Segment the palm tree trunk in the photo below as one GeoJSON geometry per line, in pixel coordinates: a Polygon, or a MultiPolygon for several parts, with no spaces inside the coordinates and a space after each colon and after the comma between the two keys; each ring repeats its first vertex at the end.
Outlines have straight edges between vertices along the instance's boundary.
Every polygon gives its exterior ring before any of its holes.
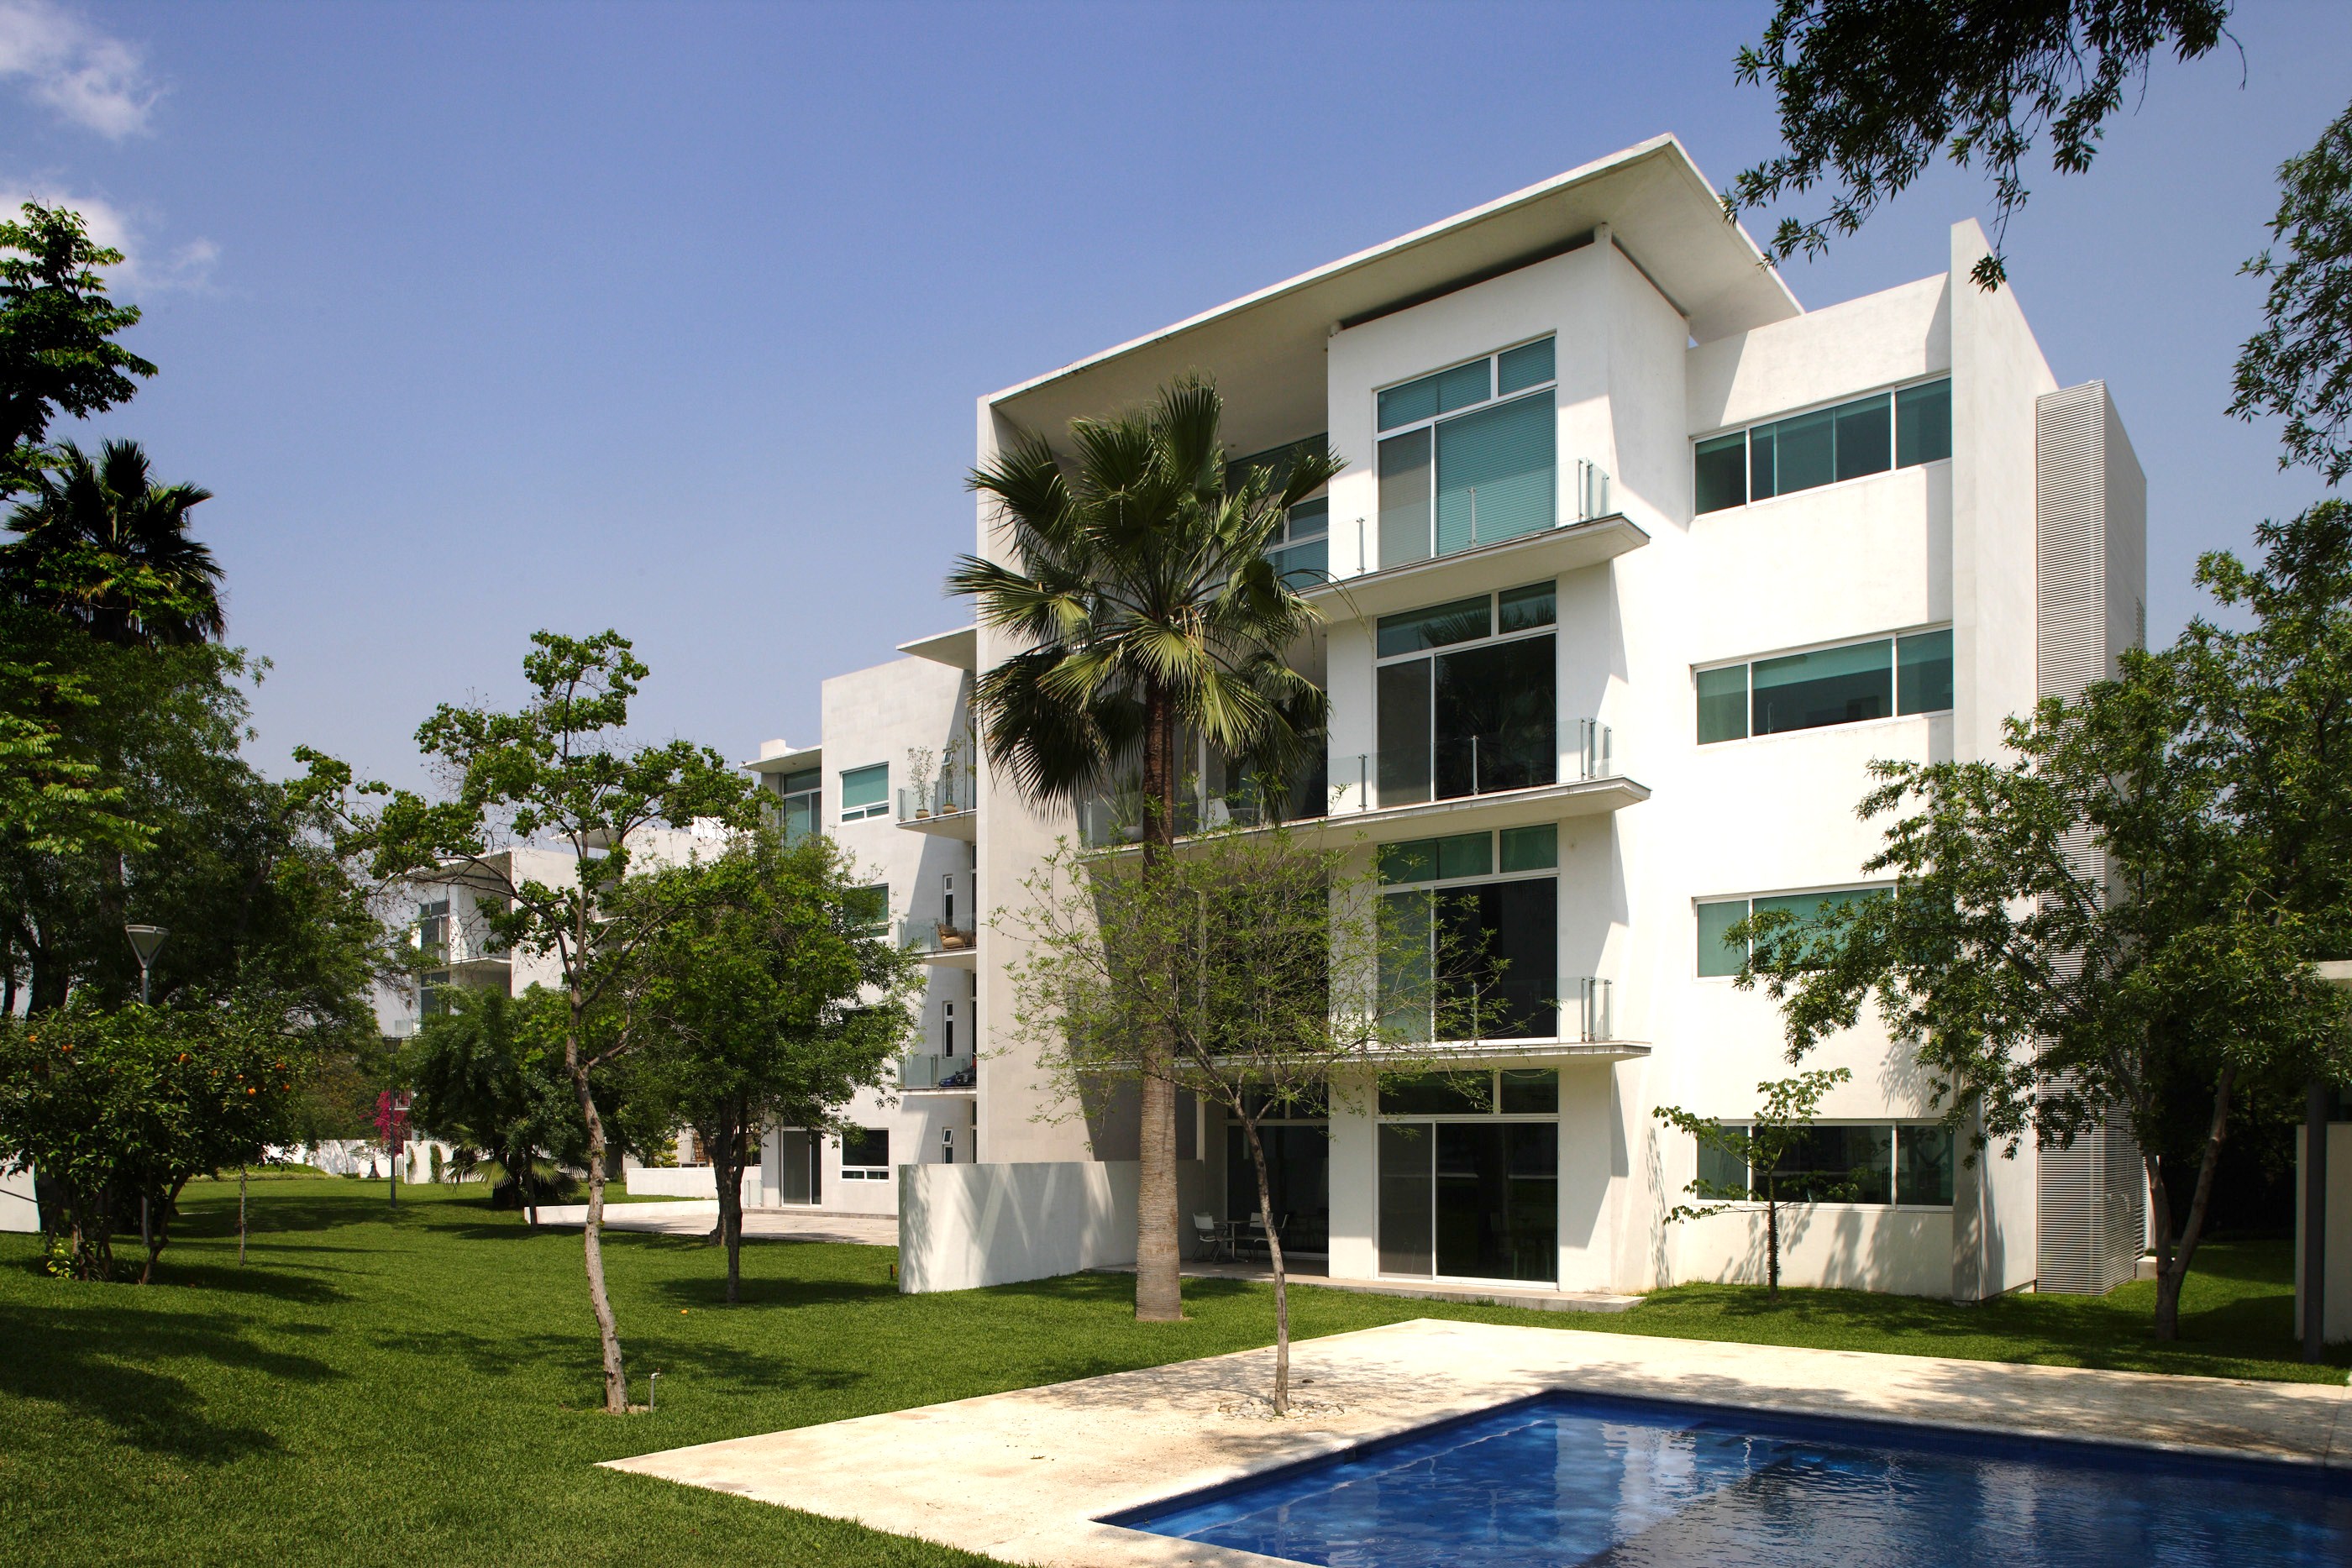
{"type": "MultiPolygon", "coordinates": [[[[1136,1315],[1139,1321],[1181,1322],[1180,1209],[1176,1168],[1172,1040],[1155,1029],[1142,1040],[1139,1113],[1136,1315]]],[[[1156,688],[1147,695],[1144,735],[1142,873],[1147,879],[1158,874],[1173,850],[1175,794],[1173,706],[1165,691],[1156,688]]]]}

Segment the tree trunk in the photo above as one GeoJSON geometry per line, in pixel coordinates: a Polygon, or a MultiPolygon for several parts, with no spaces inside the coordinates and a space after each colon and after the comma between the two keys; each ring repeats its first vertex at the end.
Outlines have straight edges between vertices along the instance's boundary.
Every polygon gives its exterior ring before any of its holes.
{"type": "Polygon", "coordinates": [[[743,1167],[741,1116],[733,1113],[722,1119],[718,1141],[708,1145],[712,1162],[719,1210],[719,1239],[726,1249],[726,1304],[740,1304],[740,1261],[741,1233],[741,1210],[740,1184],[743,1167]]]}
{"type": "Polygon", "coordinates": [[[583,1231],[583,1258],[593,1308],[600,1336],[604,1387],[604,1411],[620,1416],[627,1412],[626,1384],[616,1324],[607,1291],[601,1250],[601,1232],[605,1179],[605,1133],[591,1091],[588,1074],[579,1054],[583,1007],[575,986],[571,1002],[572,1028],[566,1039],[566,1064],[588,1132],[589,1200],[583,1231]]]}
{"type": "Polygon", "coordinates": [[[1766,1179],[1767,1206],[1768,1281],[1768,1301],[1777,1304],[1779,1295],[1780,1272],[1776,1173],[1768,1173],[1766,1179]]]}
{"type": "Polygon", "coordinates": [[[240,1267],[245,1265],[247,1259],[247,1169],[241,1166],[239,1176],[238,1244],[238,1262],[240,1267]]]}
{"type": "MultiPolygon", "coordinates": [[[[1139,1321],[1181,1322],[1180,1211],[1175,1155],[1175,1098],[1171,1070],[1173,1041],[1155,1029],[1142,1040],[1139,1122],[1136,1316],[1139,1321]]],[[[1157,874],[1173,850],[1175,793],[1173,707],[1165,693],[1155,689],[1147,695],[1144,742],[1144,819],[1141,852],[1145,878],[1157,874]]]]}
{"type": "Polygon", "coordinates": [[[2224,1066],[2217,1076],[2212,1113],[2189,1211],[2183,1224],[2177,1253],[2170,1241],[2168,1203],[2162,1190],[2159,1157],[2150,1156],[2146,1160],[2151,1183],[2151,1201],[2157,1214],[2159,1254],[2153,1334],[2161,1343],[2179,1339],[2179,1301],[2199,1244],[2223,1141],[2234,1082],[2235,1066],[2224,1066]]]}
{"type": "Polygon", "coordinates": [[[1255,1169],[1261,1223],[1266,1234],[1274,1284],[1276,1323],[1276,1361],[1272,1405],[1278,1416],[1289,1415],[1289,1327],[1287,1319],[1286,1278],[1279,1235],[1271,1206],[1270,1182],[1257,1123],[1244,1111],[1242,1118],[1255,1169]]]}

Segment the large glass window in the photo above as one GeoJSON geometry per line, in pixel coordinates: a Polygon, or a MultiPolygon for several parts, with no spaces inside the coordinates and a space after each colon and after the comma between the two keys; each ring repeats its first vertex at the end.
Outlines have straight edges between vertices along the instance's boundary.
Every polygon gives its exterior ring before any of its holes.
{"type": "Polygon", "coordinates": [[[1815,920],[1861,900],[1888,893],[1886,886],[1875,886],[1734,899],[1700,901],[1696,907],[1697,930],[1697,974],[1702,977],[1722,977],[1738,975],[1749,955],[1749,947],[1727,937],[1730,929],[1754,914],[1774,911],[1785,912],[1800,921],[1815,920]]]}
{"type": "Polygon", "coordinates": [[[1378,804],[1385,807],[1535,787],[1558,779],[1556,641],[1547,631],[1557,616],[1553,585],[1545,582],[1379,619],[1377,630],[1378,804]]]}
{"type": "Polygon", "coordinates": [[[1395,1275],[1550,1281],[1558,1278],[1559,1074],[1553,1068],[1428,1075],[1381,1088],[1378,1133],[1378,1251],[1381,1273],[1395,1275]]]}
{"type": "Polygon", "coordinates": [[[843,771],[840,777],[841,797],[841,821],[847,821],[886,815],[888,810],[888,765],[885,763],[843,771]]]}
{"type": "Polygon", "coordinates": [[[888,1129],[855,1127],[845,1130],[842,1135],[843,1176],[848,1179],[887,1179],[890,1174],[890,1137],[888,1129]]]}
{"type": "MultiPolygon", "coordinates": [[[[1950,1130],[1940,1123],[1817,1124],[1804,1128],[1779,1162],[1769,1180],[1775,1196],[1785,1203],[1831,1202],[1862,1206],[1949,1207],[1953,1200],[1953,1141],[1950,1130]]],[[[1699,1145],[1697,1176],[1718,1188],[1744,1192],[1759,1201],[1765,1197],[1766,1176],[1747,1159],[1699,1145]]],[[[1727,1124],[1735,1134],[1745,1131],[1739,1125],[1727,1124]]]]}
{"type": "Polygon", "coordinates": [[[1695,671],[1698,742],[1704,744],[1874,719],[1949,710],[1953,703],[1954,674],[1951,631],[1942,629],[1695,671]]]}
{"type": "Polygon", "coordinates": [[[1417,1037],[1446,1040],[1559,1038],[1559,985],[1557,978],[1558,882],[1553,875],[1508,877],[1509,872],[1551,872],[1557,865],[1557,826],[1549,824],[1500,834],[1504,880],[1475,880],[1496,876],[1496,834],[1481,832],[1384,845],[1378,855],[1381,881],[1402,890],[1386,894],[1391,950],[1381,956],[1386,989],[1412,1013],[1401,1021],[1417,1037]]]}
{"type": "Polygon", "coordinates": [[[786,845],[795,844],[819,831],[821,787],[821,771],[812,768],[783,775],[779,781],[781,830],[786,845]]]}
{"type": "Polygon", "coordinates": [[[1706,513],[1863,476],[1948,458],[1951,450],[1949,381],[1937,380],[1700,440],[1694,446],[1695,511],[1706,513]]]}
{"type": "Polygon", "coordinates": [[[1393,566],[1523,536],[1553,527],[1558,508],[1554,342],[1548,337],[1379,392],[1380,565],[1393,566]]]}
{"type": "MultiPolygon", "coordinates": [[[[1328,496],[1318,494],[1291,507],[1276,537],[1269,541],[1265,556],[1285,582],[1297,589],[1328,580],[1328,496]]],[[[1249,470],[1264,467],[1273,471],[1273,483],[1285,483],[1291,467],[1303,455],[1320,455],[1328,450],[1328,436],[1320,434],[1228,464],[1227,490],[1237,490],[1249,470]]]]}

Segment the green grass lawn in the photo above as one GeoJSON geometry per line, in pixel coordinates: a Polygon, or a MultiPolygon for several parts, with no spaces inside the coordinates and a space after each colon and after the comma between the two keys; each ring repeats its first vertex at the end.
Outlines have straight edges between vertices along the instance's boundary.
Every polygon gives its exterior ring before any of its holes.
{"type": "MultiPolygon", "coordinates": [[[[574,1230],[534,1231],[483,1207],[480,1189],[405,1188],[393,1214],[376,1186],[328,1178],[255,1183],[250,1265],[235,1264],[235,1181],[194,1187],[157,1287],[75,1285],[38,1274],[32,1238],[0,1237],[0,1560],[11,1563],[580,1564],[748,1563],[933,1564],[978,1562],[962,1554],[759,1503],[595,1469],[593,1460],[1245,1348],[1270,1337],[1269,1292],[1257,1283],[1189,1281],[1187,1323],[1135,1324],[1128,1278],[1103,1274],[941,1297],[897,1294],[888,1249],[770,1241],[745,1247],[745,1304],[721,1306],[720,1255],[691,1239],[613,1234],[606,1251],[637,1400],[648,1369],[663,1373],[658,1413],[618,1421],[597,1415],[597,1357],[574,1230]]],[[[2274,1245],[2209,1249],[2189,1290],[2182,1345],[2163,1350],[2146,1339],[2150,1286],[2130,1286],[2105,1300],[2024,1296],[1972,1309],[1845,1292],[1794,1291],[1772,1310],[1751,1289],[1684,1287],[1618,1317],[1562,1316],[1299,1290],[1293,1318],[1303,1338],[1423,1315],[1740,1341],[2261,1377],[2344,1377],[2293,1361],[2286,1249],[2274,1245]]],[[[955,1487],[953,1455],[908,1455],[955,1487]]]]}

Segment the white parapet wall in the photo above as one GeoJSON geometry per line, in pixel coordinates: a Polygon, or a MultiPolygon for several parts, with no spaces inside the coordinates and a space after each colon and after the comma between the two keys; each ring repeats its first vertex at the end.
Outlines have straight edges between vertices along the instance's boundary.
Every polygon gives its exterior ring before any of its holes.
{"type": "Polygon", "coordinates": [[[9,1169],[0,1165],[0,1232],[34,1233],[40,1228],[34,1173],[29,1166],[20,1169],[9,1169]]]}
{"type": "MultiPolygon", "coordinates": [[[[1780,1208],[1781,1283],[1788,1286],[1843,1288],[1916,1296],[1950,1297],[1954,1282],[1952,1219],[1950,1209],[1901,1208],[1827,1204],[1789,1204],[1780,1208]]],[[[1675,1282],[1715,1281],[1760,1284],[1766,1281],[1767,1233],[1761,1205],[1740,1205],[1730,1211],[1678,1226],[1675,1282]]]]}
{"type": "MultiPolygon", "coordinates": [[[[625,1188],[631,1197],[648,1196],[717,1200],[715,1168],[706,1165],[673,1167],[632,1166],[625,1173],[625,1188]]],[[[760,1166],[753,1165],[739,1170],[739,1194],[749,1193],[743,1200],[747,1206],[758,1204],[760,1166]]]]}
{"type": "MultiPolygon", "coordinates": [[[[898,1167],[899,1285],[903,1293],[921,1293],[971,1289],[1059,1276],[1094,1268],[1128,1266],[1135,1261],[1139,1165],[1124,1161],[903,1165],[898,1167]]],[[[1207,1207],[1207,1167],[1199,1161],[1179,1161],[1180,1207],[1186,1216],[1207,1207]]],[[[1189,1222],[1179,1232],[1191,1246],[1189,1222]]]]}

